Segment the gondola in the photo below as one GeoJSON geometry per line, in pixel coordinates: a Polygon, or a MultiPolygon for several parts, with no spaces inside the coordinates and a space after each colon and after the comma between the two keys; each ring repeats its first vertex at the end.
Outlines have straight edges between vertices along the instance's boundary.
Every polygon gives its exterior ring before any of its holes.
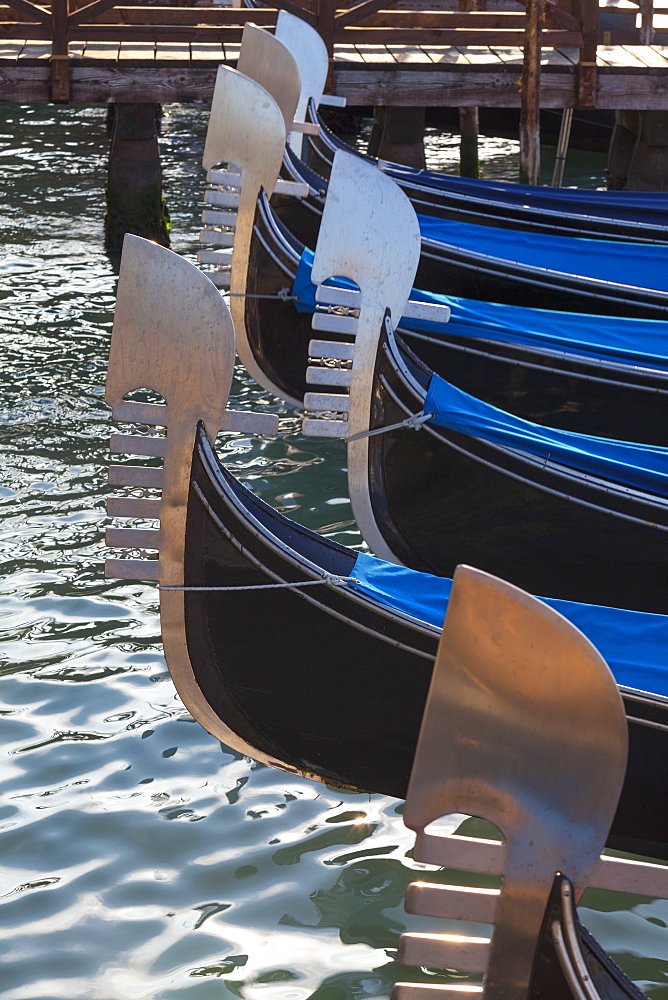
{"type": "MultiPolygon", "coordinates": [[[[618,193],[561,190],[519,185],[474,182],[432,173],[382,162],[382,167],[403,189],[419,214],[536,232],[609,239],[664,243],[668,241],[668,209],[662,196],[632,195],[626,199],[618,193]]],[[[326,126],[318,112],[328,71],[327,52],[317,32],[302,20],[285,11],[280,11],[274,41],[286,46],[295,58],[302,78],[297,116],[300,121],[306,117],[318,130],[309,134],[296,135],[291,147],[321,177],[328,179],[334,154],[339,148],[377,164],[377,160],[360,153],[335,137],[326,126]]],[[[273,93],[270,79],[266,76],[258,81],[273,93]]]]}
{"type": "MultiPolygon", "coordinates": [[[[423,248],[415,285],[424,290],[476,299],[520,305],[532,305],[539,301],[542,308],[625,316],[664,318],[668,317],[668,292],[666,288],[665,246],[544,235],[527,231],[477,225],[419,215],[423,248]]],[[[288,196],[273,200],[276,214],[289,232],[307,246],[313,246],[319,227],[319,215],[326,201],[327,183],[305,170],[293,156],[284,160],[284,176],[294,183],[309,184],[308,199],[295,199],[288,196]]]]}
{"type": "MultiPolygon", "coordinates": [[[[109,528],[108,543],[158,551],[158,559],[111,559],[105,569],[109,577],[158,580],[165,655],[178,692],[197,721],[226,744],[267,763],[326,782],[405,795],[440,635],[449,586],[360,556],[289,521],[256,498],[220,465],[209,439],[220,427],[248,429],[255,417],[227,412],[225,384],[231,381],[234,333],[223,301],[200,272],[168,250],[134,237],[125,237],[106,396],[117,419],[167,427],[167,437],[133,435],[112,440],[112,451],[164,457],[164,467],[112,466],[112,483],[161,492],[161,497],[109,501],[112,516],[159,517],[160,530],[109,528]],[[125,398],[139,385],[162,393],[167,405],[136,403],[125,398]],[[431,613],[427,589],[432,582],[440,591],[431,613]],[[395,589],[398,573],[409,587],[395,589]]],[[[576,983],[594,984],[613,1000],[641,1000],[642,996],[576,919],[575,902],[584,884],[656,895],[665,881],[664,866],[599,857],[611,819],[609,844],[661,856],[668,851],[664,779],[650,764],[665,742],[668,699],[622,688],[623,705],[611,731],[621,751],[610,760],[611,728],[604,728],[605,752],[599,752],[599,719],[609,717],[597,696],[593,714],[585,702],[576,714],[557,712],[571,728],[586,716],[589,739],[578,743],[584,765],[575,776],[579,790],[595,782],[595,805],[580,793],[570,795],[561,822],[585,805],[588,814],[577,825],[577,858],[560,848],[558,869],[575,866],[576,892],[564,876],[557,876],[545,910],[521,941],[532,974],[525,994],[533,1000],[581,1000],[576,983]],[[602,761],[606,772],[591,771],[591,756],[602,761]],[[625,724],[629,723],[630,751],[627,759],[625,724]]],[[[513,889],[514,856],[502,844],[456,836],[451,846],[423,829],[415,853],[431,861],[450,846],[457,851],[456,867],[506,873],[499,906],[487,895],[482,916],[476,891],[469,911],[458,896],[457,916],[494,923],[495,945],[513,939],[513,920],[503,916],[513,889]]],[[[632,651],[643,656],[638,681],[665,632],[657,616],[637,616],[632,651]]],[[[608,609],[578,608],[576,614],[601,618],[594,630],[615,656],[610,624],[626,617],[608,609]]],[[[490,983],[517,975],[517,961],[498,963],[492,943],[488,958],[490,983]]],[[[409,904],[416,912],[433,913],[422,884],[409,889],[409,904]]],[[[404,935],[399,950],[405,964],[415,960],[415,935],[404,935]]],[[[406,805],[410,823],[421,825],[413,794],[406,805]]],[[[399,985],[395,1000],[404,1000],[414,987],[399,985]]],[[[567,658],[579,678],[582,657],[567,658]]],[[[504,608],[503,620],[516,636],[515,623],[504,608]]],[[[564,649],[563,638],[552,654],[553,666],[564,649]]],[[[579,647],[587,643],[577,630],[569,629],[579,647]]],[[[537,858],[552,860],[542,844],[537,858]]],[[[463,592],[458,580],[452,602],[463,592]]],[[[546,636],[542,615],[536,626],[546,636]]],[[[456,940],[448,934],[449,956],[456,940]]],[[[429,965],[440,964],[441,950],[429,965]]]]}
{"type": "MultiPolygon", "coordinates": [[[[416,283],[423,289],[479,299],[525,305],[539,293],[542,307],[575,311],[657,318],[668,317],[667,267],[661,267],[665,255],[668,264],[667,247],[546,237],[420,216],[423,238],[423,250],[416,283]],[[493,242],[500,244],[495,248],[487,246],[493,242]]],[[[266,66],[273,67],[266,50],[272,36],[256,28],[248,36],[257,39],[263,57],[260,61],[253,52],[242,61],[243,49],[238,64],[258,82],[271,81],[288,131],[299,96],[298,73],[289,52],[283,46],[272,54],[285,70],[266,72],[266,66]]],[[[287,195],[279,212],[288,229],[305,243],[313,242],[318,206],[322,206],[323,191],[309,186],[293,161],[291,185],[307,189],[308,211],[305,216],[303,204],[287,195]],[[308,231],[296,231],[306,218],[308,231]],[[296,216],[292,204],[300,205],[296,216]]],[[[223,116],[219,105],[230,100],[233,90],[221,66],[215,88],[204,159],[207,166],[223,159],[236,164],[220,124],[223,116]]],[[[206,198],[214,204],[226,204],[225,192],[209,191],[206,198]]],[[[244,116],[247,109],[240,104],[237,114],[244,116]]],[[[208,175],[217,184],[215,171],[208,175]]],[[[263,149],[256,153],[261,162],[263,149]]],[[[229,179],[229,173],[217,175],[229,179]]]]}
{"type": "MultiPolygon", "coordinates": [[[[214,267],[209,276],[218,284],[229,289],[241,360],[256,380],[298,406],[303,400],[310,334],[305,317],[295,316],[293,290],[300,263],[307,265],[303,247],[274,221],[271,211],[263,203],[261,188],[271,191],[275,187],[285,142],[285,117],[258,83],[225,67],[220,67],[204,158],[212,185],[206,200],[214,207],[204,212],[202,241],[212,246],[200,252],[200,262],[214,267]],[[241,172],[220,171],[214,167],[222,159],[240,165],[241,172]],[[253,104],[253,130],[247,127],[247,108],[253,104]]],[[[548,419],[558,426],[571,426],[574,413],[581,431],[653,442],[661,423],[644,401],[652,395],[661,400],[664,390],[665,358],[646,350],[626,356],[617,349],[587,350],[588,335],[578,334],[574,351],[562,331],[560,343],[535,342],[511,347],[485,331],[472,342],[470,324],[463,341],[447,333],[449,355],[441,365],[440,334],[414,332],[411,347],[422,337],[419,352],[435,370],[448,374],[449,367],[459,368],[467,378],[480,370],[483,383],[500,386],[500,395],[489,400],[510,407],[528,402],[516,412],[535,420],[548,419]],[[558,381],[566,393],[562,398],[558,387],[547,412],[540,413],[544,373],[566,374],[568,382],[558,381]],[[640,382],[636,405],[616,395],[619,385],[633,384],[640,382]],[[475,355],[482,363],[480,368],[462,362],[462,354],[475,355]],[[530,380],[516,392],[517,371],[530,380]],[[587,401],[593,391],[599,399],[580,403],[580,392],[587,401]]],[[[633,340],[660,339],[650,332],[651,324],[643,331],[634,325],[633,340]]],[[[626,306],[638,323],[643,310],[626,298],[626,306]]],[[[565,326],[588,323],[564,314],[561,319],[565,326]]],[[[592,285],[581,278],[572,278],[582,291],[592,285]]],[[[534,313],[530,323],[541,325],[541,315],[534,313]]],[[[604,286],[609,291],[621,294],[621,286],[604,286]]],[[[460,302],[459,308],[470,311],[476,306],[460,302]]],[[[598,309],[604,305],[598,298],[594,300],[598,309]]]]}
{"type": "MultiPolygon", "coordinates": [[[[462,199],[480,200],[499,212],[499,205],[522,213],[527,207],[566,216],[566,223],[557,218],[555,225],[571,226],[568,216],[583,216],[583,226],[596,222],[628,225],[627,235],[618,234],[621,239],[632,238],[633,232],[661,235],[666,227],[668,208],[664,192],[640,191],[610,191],[528,185],[505,181],[475,179],[414,168],[374,158],[360,152],[339,138],[329,129],[318,111],[316,103],[312,101],[308,106],[308,120],[318,126],[318,132],[308,136],[305,141],[304,161],[317,174],[328,179],[334,155],[340,149],[372,162],[399,183],[409,196],[415,190],[417,199],[428,205],[427,195],[420,193],[426,188],[462,199]]],[[[612,228],[607,238],[616,238],[612,228]]]]}
{"type": "MultiPolygon", "coordinates": [[[[420,729],[404,810],[404,823],[416,833],[414,857],[419,861],[473,873],[453,887],[422,880],[408,887],[405,904],[409,912],[456,921],[441,934],[403,933],[399,941],[398,961],[423,967],[484,972],[480,1000],[504,997],[522,1000],[541,988],[537,983],[536,957],[546,914],[557,900],[580,899],[585,887],[597,882],[609,863],[601,854],[619,796],[628,760],[628,736],[622,701],[605,660],[577,630],[537,599],[469,567],[459,567],[454,578],[420,729]],[[433,828],[454,813],[476,816],[490,824],[500,840],[480,840],[433,828]],[[460,920],[492,923],[492,934],[472,938],[460,920]],[[498,889],[480,890],[479,874],[503,876],[498,889]]],[[[579,977],[572,973],[559,918],[547,917],[564,978],[574,989],[579,977]]],[[[411,1000],[417,993],[411,984],[397,984],[391,1000],[411,1000]]],[[[456,1000],[459,991],[446,986],[442,1000],[456,1000]]],[[[543,985],[553,997],[555,983],[548,978],[543,985]]],[[[586,983],[587,967],[585,961],[579,967],[586,983]]]]}
{"type": "MultiPolygon", "coordinates": [[[[504,409],[535,422],[592,434],[649,443],[662,443],[668,386],[668,355],[664,321],[593,317],[485,303],[441,296],[436,300],[452,310],[449,322],[438,325],[406,318],[399,325],[402,338],[426,364],[466,391],[504,409]]],[[[255,363],[254,377],[270,391],[296,405],[303,405],[304,394],[316,387],[309,381],[310,343],[319,336],[350,343],[352,337],[330,330],[325,334],[311,328],[316,308],[311,273],[313,255],[289,235],[272,212],[265,195],[260,197],[256,210],[248,270],[243,315],[237,328],[245,358],[250,354],[255,363]]],[[[418,300],[429,297],[412,292],[418,300]]]]}
{"type": "MultiPolygon", "coordinates": [[[[640,198],[637,205],[627,208],[614,197],[605,205],[603,197],[592,198],[597,192],[478,181],[446,175],[435,175],[442,183],[430,180],[428,172],[376,161],[386,175],[392,178],[410,199],[418,213],[435,218],[448,219],[480,225],[527,231],[546,235],[656,244],[665,244],[668,238],[668,211],[657,195],[651,208],[644,208],[640,198]]],[[[299,172],[306,168],[315,182],[314,189],[325,189],[335,151],[342,150],[370,162],[375,161],[339,140],[325,146],[323,139],[329,131],[312,103],[309,107],[309,121],[318,126],[319,135],[307,135],[303,163],[291,158],[293,168],[299,172]]]]}
{"type": "MultiPolygon", "coordinates": [[[[553,430],[511,416],[472,397],[435,375],[408,350],[389,328],[382,329],[377,361],[368,367],[370,407],[360,423],[347,419],[349,485],[354,513],[363,534],[375,552],[426,572],[450,575],[458,563],[467,560],[496,575],[504,575],[532,592],[551,592],[570,599],[664,612],[668,607],[668,495],[664,478],[668,465],[668,450],[553,430]]],[[[338,404],[321,392],[307,395],[306,406],[315,413],[338,404]]],[[[364,378],[360,373],[352,382],[350,398],[339,404],[342,412],[353,410],[364,378]]],[[[314,420],[308,431],[332,434],[331,420],[314,420]]]]}
{"type": "MultiPolygon", "coordinates": [[[[537,542],[532,548],[507,537],[501,516],[486,531],[482,565],[491,572],[518,573],[517,580],[527,589],[539,593],[547,584],[558,588],[556,592],[574,599],[621,604],[644,610],[665,608],[662,547],[668,514],[659,468],[664,454],[611,443],[615,471],[608,472],[599,441],[595,446],[597,465],[573,463],[573,449],[565,460],[546,461],[545,449],[557,448],[554,436],[545,438],[538,454],[526,452],[516,438],[508,447],[474,439],[471,452],[460,452],[431,421],[420,437],[411,436],[406,466],[393,468],[387,483],[376,475],[377,499],[368,493],[367,442],[349,443],[349,455],[357,453],[360,459],[349,462],[353,504],[356,520],[375,552],[426,570],[449,574],[463,557],[452,554],[474,546],[477,553],[484,545],[466,490],[469,475],[473,475],[478,494],[497,487],[503,491],[498,508],[515,523],[520,508],[537,542]],[[447,467],[457,455],[453,489],[445,497],[436,476],[421,519],[405,509],[411,527],[388,539],[377,527],[378,503],[384,502],[392,487],[428,467],[434,456],[421,454],[426,440],[432,445],[434,436],[440,440],[439,459],[447,467]],[[643,479],[620,478],[619,466],[632,457],[643,469],[650,458],[657,467],[643,479]],[[573,537],[573,549],[564,551],[563,534],[565,525],[573,537]],[[457,531],[442,531],[453,517],[462,518],[457,531]],[[627,588],[621,583],[624,574],[630,574],[627,588]],[[402,551],[397,545],[402,538],[407,539],[402,551]]],[[[373,199],[365,190],[360,197],[359,176],[365,166],[342,154],[341,163],[350,167],[346,185],[335,200],[348,207],[355,203],[355,215],[366,236],[362,252],[346,236],[343,222],[328,228],[338,236],[338,253],[326,274],[351,274],[350,265],[359,263],[359,275],[364,275],[362,301],[375,301],[382,293],[369,277],[368,260],[376,271],[393,267],[395,316],[406,300],[395,294],[401,286],[408,297],[412,274],[387,238],[387,226],[373,199]],[[379,240],[372,246],[370,235],[375,218],[380,224],[379,240]]],[[[374,170],[366,168],[379,197],[389,204],[393,224],[400,223],[404,244],[412,227],[414,245],[418,241],[413,210],[399,190],[374,170]]],[[[344,409],[344,399],[319,392],[304,401],[310,410],[344,409]]],[[[366,433],[370,425],[367,404],[355,402],[360,411],[357,432],[366,433]]],[[[415,409],[402,412],[400,421],[423,411],[421,399],[414,395],[415,409]]],[[[384,532],[391,531],[401,513],[398,508],[383,523],[384,532]]],[[[324,434],[342,428],[336,421],[319,421],[324,434]]],[[[402,429],[383,435],[383,447],[402,437],[402,429]]],[[[333,382],[331,366],[325,362],[322,382],[333,382]]],[[[374,356],[368,352],[363,371],[370,372],[374,356]]],[[[246,303],[276,301],[250,297],[246,286],[246,303]]],[[[363,393],[351,397],[369,399],[370,381],[363,393]]],[[[376,319],[375,337],[382,321],[382,309],[376,319]]],[[[328,240],[326,226],[318,250],[328,240]]],[[[577,444],[590,451],[590,441],[577,444]]]]}
{"type": "MultiPolygon", "coordinates": [[[[233,363],[233,329],[224,302],[206,278],[190,264],[164,248],[127,235],[120,278],[106,395],[116,420],[169,428],[166,436],[113,436],[113,453],[164,457],[163,469],[112,465],[110,482],[129,489],[132,495],[108,501],[111,517],[159,518],[161,528],[108,528],[107,544],[137,551],[142,557],[108,559],[108,576],[159,581],[164,649],[178,692],[195,718],[224,743],[267,763],[331,783],[404,797],[451,581],[414,572],[350,550],[290,521],[249,492],[220,464],[211,443],[219,429],[273,431],[272,417],[225,410],[233,363]],[[166,406],[128,401],[126,396],[140,386],[155,390],[166,400],[166,406]],[[136,498],[137,487],[155,491],[152,498],[136,498]]],[[[665,773],[653,765],[665,754],[668,714],[665,616],[550,601],[601,650],[621,687],[630,735],[629,763],[608,846],[668,858],[668,816],[665,773]]]]}
{"type": "MultiPolygon", "coordinates": [[[[452,310],[451,322],[437,325],[407,319],[399,325],[408,344],[429,366],[467,391],[533,421],[586,433],[651,443],[661,443],[667,384],[668,357],[664,321],[592,317],[488,304],[448,297],[436,300],[452,310]]],[[[242,239],[234,238],[234,295],[231,302],[241,359],[258,382],[274,393],[300,406],[308,389],[310,343],[319,333],[311,328],[316,307],[311,279],[312,255],[278,222],[264,195],[259,194],[252,228],[244,218],[242,239]]],[[[356,165],[357,184],[392,185],[360,161],[347,158],[356,165]]],[[[335,317],[318,317],[321,330],[330,322],[327,339],[350,342],[351,336],[331,330],[335,317]]],[[[252,85],[229,73],[220,80],[229,86],[252,85]]],[[[428,295],[413,292],[411,297],[425,299],[428,295]]],[[[344,318],[340,327],[354,322],[344,318]]]]}
{"type": "MultiPolygon", "coordinates": [[[[642,996],[578,921],[574,903],[586,885],[650,895],[668,891],[664,866],[600,856],[604,844],[657,857],[668,855],[665,775],[650,765],[666,747],[668,697],[616,686],[601,656],[581,632],[540,602],[476,571],[461,569],[455,581],[433,580],[352,552],[286,519],[250,493],[221,465],[210,442],[220,428],[271,431],[270,420],[226,411],[234,351],[232,323],[223,301],[202,273],[166,249],[128,235],[122,260],[106,394],[115,419],[165,427],[167,435],[112,437],[114,453],[164,457],[164,467],[112,466],[110,482],[130,488],[135,496],[108,501],[111,516],[159,519],[160,529],[108,528],[108,544],[135,547],[143,558],[107,560],[106,576],[158,581],[165,655],[177,690],[196,720],[229,746],[266,763],[328,783],[379,790],[406,798],[406,822],[417,831],[416,859],[505,877],[498,893],[418,883],[408,888],[407,906],[415,913],[494,924],[492,940],[480,939],[473,969],[486,972],[481,999],[503,983],[532,1000],[581,1000],[584,985],[613,1000],[642,1000],[642,996]],[[504,842],[433,833],[427,820],[449,808],[466,808],[501,825],[504,842]],[[507,732],[482,787],[457,754],[456,779],[438,757],[462,740],[477,754],[494,745],[505,726],[507,732]],[[444,742],[444,722],[452,719],[441,691],[445,680],[453,705],[460,690],[465,701],[444,742]],[[479,708],[461,683],[449,684],[448,664],[466,676],[471,665],[479,708]],[[126,398],[139,386],[161,393],[166,405],[132,402],[126,398]],[[492,685],[475,682],[482,663],[500,668],[492,685]],[[470,713],[477,717],[481,740],[469,740],[470,713]],[[534,695],[521,723],[513,705],[527,707],[527,682],[534,695]],[[481,620],[492,655],[484,653],[478,637],[481,620]],[[494,688],[503,711],[488,711],[494,688]],[[519,900],[525,919],[518,926],[512,915],[519,900]],[[512,786],[503,780],[507,760],[512,766],[512,786]],[[138,486],[156,496],[136,499],[138,486]]],[[[642,685],[667,644],[663,617],[555,603],[597,640],[620,673],[642,685]]],[[[472,938],[452,936],[404,934],[398,943],[403,963],[470,967],[472,938]]],[[[393,1000],[410,1000],[416,985],[397,984],[393,1000]]],[[[653,679],[668,687],[663,661],[653,679]]]]}
{"type": "MultiPolygon", "coordinates": [[[[668,449],[554,429],[509,414],[474,397],[434,373],[395,337],[391,316],[402,314],[403,297],[409,293],[418,237],[411,207],[395,187],[373,170],[342,153],[334,178],[335,196],[328,205],[312,269],[320,302],[340,301],[344,290],[326,285],[333,275],[346,275],[359,289],[354,346],[347,350],[350,366],[343,384],[348,394],[329,394],[328,385],[342,382],[334,365],[341,352],[339,343],[321,341],[309,375],[319,390],[305,394],[305,432],[347,438],[349,489],[355,519],[373,552],[417,569],[449,576],[460,562],[471,562],[534,593],[550,593],[573,600],[664,612],[667,607],[668,449]],[[360,183],[365,171],[405,238],[407,254],[401,258],[388,237],[388,226],[369,188],[360,183]],[[352,209],[365,235],[359,245],[346,238],[338,212],[340,204],[352,209]]],[[[330,328],[341,322],[335,314],[330,328]]]]}

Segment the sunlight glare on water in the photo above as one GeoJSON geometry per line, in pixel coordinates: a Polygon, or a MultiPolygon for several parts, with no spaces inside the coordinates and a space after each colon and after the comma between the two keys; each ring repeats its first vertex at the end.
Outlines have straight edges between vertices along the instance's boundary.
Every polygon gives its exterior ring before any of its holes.
{"type": "MultiPolygon", "coordinates": [[[[387,996],[396,978],[431,979],[428,973],[401,968],[394,957],[398,934],[407,927],[430,929],[403,912],[403,895],[418,866],[408,856],[412,842],[401,821],[401,803],[390,798],[342,792],[259,765],[223,747],[192,721],[176,696],[162,655],[155,586],[103,579],[104,532],[110,421],[103,393],[117,274],[102,248],[106,156],[105,108],[4,105],[0,131],[4,245],[0,268],[2,505],[0,724],[3,793],[0,802],[0,922],[3,944],[0,966],[2,1000],[129,1000],[240,997],[250,1000],[354,1000],[387,996]]],[[[280,438],[270,443],[237,436],[222,445],[223,457],[265,500],[348,545],[362,546],[347,502],[343,446],[302,439],[296,417],[238,371],[231,405],[272,409],[283,417],[280,438]]],[[[668,968],[668,903],[598,895],[584,912],[586,921],[619,961],[655,998],[663,994],[668,968]]],[[[194,261],[203,188],[201,156],[207,114],[203,108],[167,106],[161,140],[166,194],[173,225],[173,249],[194,261]]]]}

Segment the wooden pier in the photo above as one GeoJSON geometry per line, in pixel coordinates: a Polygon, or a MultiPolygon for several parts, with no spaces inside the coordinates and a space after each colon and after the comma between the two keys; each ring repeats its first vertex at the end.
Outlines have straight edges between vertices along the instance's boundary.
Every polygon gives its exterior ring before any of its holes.
{"type": "MultiPolygon", "coordinates": [[[[540,107],[555,108],[585,106],[609,109],[668,110],[668,45],[599,45],[598,0],[527,0],[526,10],[518,3],[508,10],[468,11],[380,10],[388,1],[368,0],[346,10],[329,0],[299,6],[286,2],[280,5],[314,23],[327,43],[332,57],[331,90],[353,105],[492,107],[520,107],[527,87],[539,88],[540,107]],[[535,40],[533,82],[527,64],[531,38],[535,40]]],[[[275,24],[277,10],[194,6],[125,6],[106,0],[85,4],[75,0],[58,0],[38,5],[26,0],[6,0],[0,7],[0,100],[18,102],[50,101],[101,102],[209,102],[218,63],[236,64],[242,27],[246,19],[270,28],[275,24]]]]}

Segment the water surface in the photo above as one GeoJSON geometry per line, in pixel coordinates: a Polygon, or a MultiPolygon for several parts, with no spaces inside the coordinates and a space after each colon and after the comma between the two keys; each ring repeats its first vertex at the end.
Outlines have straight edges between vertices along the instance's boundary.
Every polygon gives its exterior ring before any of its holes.
{"type": "MultiPolygon", "coordinates": [[[[103,391],[117,276],[101,246],[107,142],[104,107],[1,105],[0,166],[4,241],[0,272],[0,409],[1,588],[0,737],[2,796],[0,803],[0,980],[3,1000],[127,1000],[241,997],[247,1000],[355,1000],[387,996],[395,979],[429,979],[430,974],[400,967],[394,959],[398,934],[407,926],[427,929],[424,921],[403,914],[404,889],[419,868],[410,857],[411,839],[402,826],[400,801],[343,792],[258,765],[222,746],[191,720],[176,695],[162,656],[154,585],[104,580],[102,568],[110,422],[103,391]]],[[[238,371],[231,405],[269,407],[282,415],[281,437],[270,444],[236,436],[224,446],[225,459],[265,500],[348,545],[362,546],[347,500],[343,447],[301,438],[297,418],[238,371]]],[[[596,893],[582,912],[587,923],[620,963],[655,999],[664,994],[668,968],[668,903],[596,893]]],[[[174,250],[194,260],[203,185],[199,164],[206,121],[205,109],[166,106],[161,143],[174,250]]],[[[501,139],[489,152],[497,175],[514,176],[513,147],[501,139]]]]}

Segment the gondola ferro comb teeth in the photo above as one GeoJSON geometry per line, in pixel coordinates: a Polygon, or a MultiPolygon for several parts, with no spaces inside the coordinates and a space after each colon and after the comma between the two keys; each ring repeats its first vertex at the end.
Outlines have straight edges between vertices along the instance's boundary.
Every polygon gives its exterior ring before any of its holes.
{"type": "Polygon", "coordinates": [[[217,250],[203,250],[198,252],[198,263],[213,264],[222,267],[230,267],[232,263],[233,250],[229,249],[221,249],[217,250]]]}
{"type": "MultiPolygon", "coordinates": [[[[223,191],[214,188],[205,190],[204,200],[207,204],[215,206],[219,209],[237,209],[239,205],[239,194],[235,192],[223,191]]],[[[235,216],[235,225],[237,212],[229,212],[228,214],[235,216]]]]}
{"type": "MultiPolygon", "coordinates": [[[[483,974],[484,1000],[526,1000],[543,917],[557,872],[569,877],[578,896],[593,881],[616,809],[626,770],[628,737],[623,703],[610,669],[592,644],[569,622],[539,600],[482,572],[460,566],[456,572],[411,774],[404,816],[405,825],[417,832],[415,858],[420,862],[503,876],[499,894],[481,898],[479,892],[417,884],[408,890],[408,909],[422,914],[492,924],[491,937],[480,937],[477,932],[435,934],[405,933],[400,940],[400,958],[409,964],[483,974]],[[473,815],[496,825],[502,842],[439,835],[428,828],[439,819],[455,814],[473,815]]],[[[397,984],[392,1000],[414,1000],[426,987],[414,984],[397,984]]]]}
{"type": "Polygon", "coordinates": [[[440,324],[447,323],[450,319],[451,312],[450,307],[444,304],[440,304],[409,299],[403,312],[402,319],[440,324]]]}
{"type": "Polygon", "coordinates": [[[309,346],[309,355],[310,363],[306,371],[306,383],[314,385],[349,388],[352,377],[351,367],[354,354],[354,347],[353,343],[317,340],[311,340],[309,346]]]}
{"type": "Polygon", "coordinates": [[[223,247],[232,247],[234,244],[234,232],[230,230],[205,229],[200,232],[200,242],[204,244],[223,247]]]}
{"type": "Polygon", "coordinates": [[[158,551],[158,559],[107,561],[106,575],[159,580],[161,584],[179,587],[182,583],[183,526],[188,494],[188,477],[197,429],[201,422],[211,440],[221,431],[276,434],[278,419],[275,414],[230,411],[227,406],[234,364],[234,329],[227,305],[207,277],[192,264],[164,248],[128,234],[124,242],[105,399],[112,408],[113,417],[123,423],[165,430],[146,433],[112,433],[110,445],[113,454],[163,459],[163,469],[126,465],[112,468],[109,481],[126,489],[126,495],[108,498],[108,513],[110,517],[158,521],[158,529],[140,524],[109,528],[109,545],[149,552],[158,551]],[[140,389],[155,392],[165,400],[162,404],[135,402],[126,397],[140,389]]]}
{"type": "Polygon", "coordinates": [[[319,136],[321,132],[321,126],[317,123],[294,120],[290,127],[290,133],[303,134],[315,136],[319,136]]]}
{"type": "Polygon", "coordinates": [[[227,187],[239,190],[242,186],[242,172],[238,170],[230,170],[212,169],[207,171],[206,179],[211,184],[223,187],[227,187]]]}
{"type": "Polygon", "coordinates": [[[332,438],[347,438],[347,421],[349,402],[347,394],[306,392],[304,398],[305,415],[302,421],[302,433],[306,436],[312,436],[332,438]]]}
{"type": "Polygon", "coordinates": [[[332,307],[337,306],[349,310],[349,314],[359,317],[362,301],[362,295],[360,291],[355,289],[323,284],[319,284],[316,289],[315,294],[316,303],[328,307],[332,307]]]}
{"type": "Polygon", "coordinates": [[[295,198],[302,199],[308,197],[310,189],[308,183],[288,180],[279,178],[274,185],[274,194],[288,195],[295,198]]]}
{"type": "Polygon", "coordinates": [[[236,213],[209,209],[204,209],[201,220],[203,224],[208,225],[226,227],[233,229],[236,225],[236,213]]]}
{"type": "MultiPolygon", "coordinates": [[[[320,134],[320,124],[304,121],[306,101],[302,99],[302,74],[292,51],[277,36],[254,24],[247,22],[244,27],[237,67],[237,71],[258,83],[269,93],[279,106],[284,119],[286,134],[292,148],[301,150],[301,136],[305,134],[316,136],[320,134]]],[[[309,192],[308,184],[278,179],[273,192],[299,198],[307,197],[309,192]]]]}
{"type": "Polygon", "coordinates": [[[351,371],[340,366],[330,365],[326,363],[319,363],[321,364],[307,367],[306,374],[306,382],[313,385],[349,387],[351,382],[351,371]]]}
{"type": "Polygon", "coordinates": [[[341,364],[350,364],[354,356],[354,345],[351,343],[318,340],[314,339],[309,342],[309,357],[314,360],[318,360],[324,362],[335,361],[341,364]]]}
{"type": "Polygon", "coordinates": [[[324,310],[318,309],[313,314],[311,326],[314,331],[319,332],[344,334],[354,338],[358,332],[359,320],[359,316],[353,316],[341,311],[341,307],[334,307],[324,310]]]}

